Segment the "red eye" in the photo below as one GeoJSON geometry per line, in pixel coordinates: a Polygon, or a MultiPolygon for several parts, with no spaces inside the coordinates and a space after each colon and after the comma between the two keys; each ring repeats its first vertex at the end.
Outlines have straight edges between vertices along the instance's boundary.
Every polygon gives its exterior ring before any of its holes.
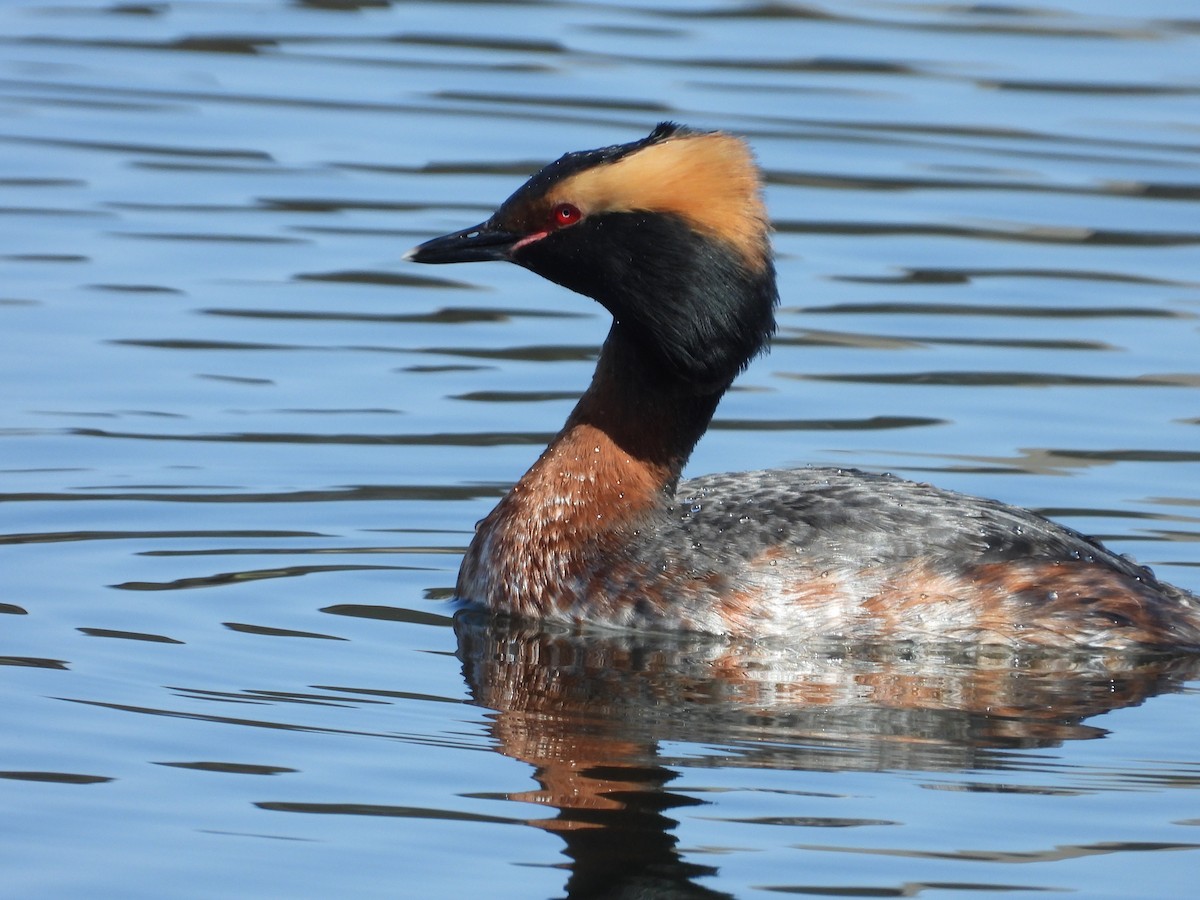
{"type": "Polygon", "coordinates": [[[551,212],[551,222],[554,227],[560,227],[574,224],[582,218],[582,214],[579,208],[570,203],[564,202],[554,206],[551,212]]]}

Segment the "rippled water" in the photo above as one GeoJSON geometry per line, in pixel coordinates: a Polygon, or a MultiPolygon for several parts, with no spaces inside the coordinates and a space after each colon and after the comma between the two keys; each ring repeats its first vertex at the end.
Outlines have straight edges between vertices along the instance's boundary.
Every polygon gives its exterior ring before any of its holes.
{"type": "Polygon", "coordinates": [[[1200,16],[1194,2],[1079,0],[1029,5],[664,3],[78,2],[0,6],[0,637],[0,796],[7,814],[0,869],[12,896],[751,896],[956,896],[1052,890],[1090,897],[1191,897],[1200,854],[1200,661],[718,644],[687,639],[581,638],[452,616],[449,593],[471,526],[531,461],[585,384],[606,322],[596,307],[510,266],[422,270],[399,259],[418,239],[479,221],[533,169],[563,151],[634,139],[663,117],[746,134],[768,173],[784,304],[775,348],[740,380],[693,459],[690,473],[814,462],[888,470],[1047,511],[1152,565],[1167,580],[1200,591],[1200,16]]]}

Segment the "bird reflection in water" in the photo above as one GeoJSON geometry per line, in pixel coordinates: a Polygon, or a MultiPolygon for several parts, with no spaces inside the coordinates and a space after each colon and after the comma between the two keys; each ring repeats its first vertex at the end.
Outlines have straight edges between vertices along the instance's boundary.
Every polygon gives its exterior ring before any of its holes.
{"type": "Polygon", "coordinates": [[[739,642],[687,634],[575,633],[471,610],[459,612],[455,624],[459,654],[473,701],[496,712],[490,729],[502,754],[532,765],[538,787],[507,798],[548,807],[554,814],[528,823],[562,837],[570,873],[565,887],[569,897],[726,897],[696,882],[717,869],[688,862],[677,847],[671,810],[704,804],[701,798],[668,787],[679,773],[662,749],[664,741],[730,748],[717,762],[724,767],[822,771],[1003,769],[1014,765],[1010,750],[1055,747],[1067,741],[1102,737],[1107,732],[1087,720],[1173,690],[1200,674],[1200,659],[1192,656],[1061,653],[959,645],[792,646],[766,641],[739,642]]]}

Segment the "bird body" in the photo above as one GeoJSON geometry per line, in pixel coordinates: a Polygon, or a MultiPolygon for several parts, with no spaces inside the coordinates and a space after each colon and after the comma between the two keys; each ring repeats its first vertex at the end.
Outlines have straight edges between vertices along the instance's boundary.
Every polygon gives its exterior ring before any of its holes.
{"type": "Polygon", "coordinates": [[[945,640],[1066,647],[1200,648],[1200,601],[1081,534],[1022,509],[888,476],[838,469],[788,469],[715,475],[681,481],[682,469],[732,380],[770,341],[777,290],[758,170],[746,145],[735,137],[663,124],[640,141],[566,155],[537,173],[481,225],[429,241],[409,252],[413,262],[512,261],[603,304],[614,316],[591,384],[545,452],[478,527],[459,571],[457,595],[507,614],[571,623],[646,629],[680,629],[738,636],[782,635],[857,641],[945,640]]]}

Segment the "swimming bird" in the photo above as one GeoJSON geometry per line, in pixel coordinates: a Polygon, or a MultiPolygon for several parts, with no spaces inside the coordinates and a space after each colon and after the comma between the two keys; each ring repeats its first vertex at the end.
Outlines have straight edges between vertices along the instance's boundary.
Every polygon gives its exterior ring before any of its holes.
{"type": "Polygon", "coordinates": [[[774,331],[778,294],[760,171],[746,142],[730,133],[699,131],[666,121],[640,140],[562,156],[532,176],[479,225],[429,240],[406,254],[418,264],[507,260],[600,303],[613,317],[590,384],[547,449],[476,529],[457,576],[457,597],[502,613],[581,626],[697,631],[739,637],[774,635],[853,641],[937,640],[1064,647],[1200,649],[1200,600],[1094,540],[1024,509],[882,474],[816,467],[730,473],[681,480],[682,469],[734,378],[767,346],[774,331]]]}

